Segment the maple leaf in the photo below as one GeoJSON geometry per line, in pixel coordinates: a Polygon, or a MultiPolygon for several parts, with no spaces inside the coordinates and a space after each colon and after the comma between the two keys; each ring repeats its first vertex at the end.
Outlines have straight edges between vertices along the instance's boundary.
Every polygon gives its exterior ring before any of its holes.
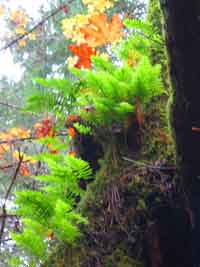
{"type": "Polygon", "coordinates": [[[51,119],[47,118],[45,119],[40,123],[36,123],[34,126],[35,132],[35,136],[38,138],[46,137],[47,136],[54,137],[55,135],[54,131],[53,130],[53,121],[51,119]]]}
{"type": "Polygon", "coordinates": [[[18,41],[18,43],[19,47],[23,47],[26,46],[27,42],[26,40],[22,39],[18,41]]]}
{"type": "Polygon", "coordinates": [[[79,44],[82,43],[84,43],[84,37],[82,33],[80,32],[80,28],[88,24],[88,21],[89,15],[81,15],[79,14],[71,18],[66,18],[62,20],[62,26],[63,34],[64,34],[66,38],[71,39],[75,42],[79,44]]]}
{"type": "Polygon", "coordinates": [[[8,135],[11,135],[13,139],[14,138],[26,138],[30,137],[30,130],[28,130],[21,128],[12,128],[8,131],[8,135]]]}
{"type": "Polygon", "coordinates": [[[23,166],[22,164],[19,171],[22,176],[26,177],[30,176],[30,171],[27,165],[23,164],[23,166]]]}
{"type": "Polygon", "coordinates": [[[76,64],[75,65],[76,68],[90,68],[91,66],[91,57],[92,55],[96,55],[96,50],[94,48],[90,47],[86,44],[81,44],[79,45],[70,45],[69,48],[70,51],[77,56],[78,56],[78,60],[76,64]]]}
{"type": "Polygon", "coordinates": [[[34,32],[30,33],[28,35],[29,40],[36,40],[36,33],[34,32]]]}
{"type": "Polygon", "coordinates": [[[8,143],[15,139],[21,139],[30,137],[30,130],[28,130],[20,128],[12,128],[6,132],[4,132],[0,133],[0,140],[3,141],[7,141],[8,143]]]}
{"type": "Polygon", "coordinates": [[[15,29],[16,34],[23,35],[26,33],[25,29],[23,27],[19,27],[15,29]]]}
{"type": "Polygon", "coordinates": [[[94,13],[95,11],[102,12],[106,9],[111,8],[113,5],[113,1],[107,0],[82,0],[83,4],[86,5],[87,5],[89,13],[94,13]]]}
{"type": "Polygon", "coordinates": [[[11,14],[11,18],[10,16],[11,21],[12,21],[19,26],[23,26],[26,27],[26,24],[27,26],[29,20],[28,18],[24,12],[19,10],[14,10],[11,14]]]}
{"type": "Polygon", "coordinates": [[[108,44],[114,43],[118,41],[122,38],[123,34],[122,32],[123,24],[119,16],[120,15],[113,15],[110,22],[107,21],[107,16],[104,14],[96,14],[88,18],[89,23],[90,24],[85,27],[80,28],[80,32],[84,35],[85,42],[91,47],[96,47],[108,44]]]}

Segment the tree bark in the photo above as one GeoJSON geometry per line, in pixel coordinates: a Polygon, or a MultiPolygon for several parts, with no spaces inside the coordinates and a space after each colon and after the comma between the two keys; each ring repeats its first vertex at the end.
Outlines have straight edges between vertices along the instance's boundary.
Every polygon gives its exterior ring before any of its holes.
{"type": "Polygon", "coordinates": [[[176,142],[177,162],[179,170],[179,175],[181,179],[183,187],[188,197],[193,216],[191,216],[191,223],[193,226],[193,266],[199,266],[200,262],[200,241],[198,240],[200,236],[200,132],[196,131],[193,127],[200,127],[200,0],[160,0],[161,5],[165,19],[166,41],[169,55],[170,73],[173,91],[172,118],[172,125],[176,142]]]}

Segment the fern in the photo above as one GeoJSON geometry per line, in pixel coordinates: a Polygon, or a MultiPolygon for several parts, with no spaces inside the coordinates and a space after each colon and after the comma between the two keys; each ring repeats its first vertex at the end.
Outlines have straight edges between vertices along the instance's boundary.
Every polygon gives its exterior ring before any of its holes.
{"type": "Polygon", "coordinates": [[[161,45],[162,44],[162,40],[160,34],[158,34],[157,29],[154,28],[149,22],[145,22],[141,20],[125,19],[124,23],[128,28],[133,29],[141,34],[143,38],[151,38],[149,39],[153,42],[155,42],[161,45]]]}
{"type": "Polygon", "coordinates": [[[23,232],[19,234],[13,233],[12,237],[16,242],[20,246],[30,255],[34,255],[36,258],[43,259],[48,252],[48,232],[50,231],[53,235],[55,240],[65,242],[72,244],[81,235],[77,225],[88,223],[85,217],[84,219],[81,214],[77,213],[75,209],[76,201],[76,197],[82,195],[83,191],[78,184],[81,179],[87,179],[91,178],[92,172],[88,163],[80,159],[65,155],[55,155],[44,153],[32,158],[45,162],[48,165],[49,173],[45,175],[39,175],[33,178],[40,181],[43,185],[36,191],[28,190],[18,191],[16,194],[17,214],[21,217],[24,224],[23,232]]]}
{"type": "Polygon", "coordinates": [[[124,120],[128,113],[134,113],[136,99],[140,99],[140,100],[144,107],[150,102],[153,97],[161,95],[163,92],[162,84],[160,76],[160,65],[152,66],[147,56],[142,56],[137,66],[134,68],[125,63],[121,67],[117,67],[113,64],[111,68],[111,63],[97,57],[94,57],[93,63],[94,65],[94,70],[76,71],[75,74],[80,78],[84,88],[89,88],[86,92],[81,94],[78,99],[78,104],[80,107],[89,105],[93,107],[93,111],[89,112],[79,108],[81,116],[92,124],[101,125],[110,125],[114,122],[119,122],[124,120]],[[95,67],[97,62],[97,68],[95,67]]]}
{"type": "Polygon", "coordinates": [[[77,131],[81,134],[86,135],[91,134],[91,127],[87,126],[84,125],[77,122],[73,124],[73,125],[77,131]]]}
{"type": "Polygon", "coordinates": [[[58,119],[63,120],[66,115],[74,110],[78,91],[79,91],[79,83],[75,82],[65,79],[66,80],[58,79],[47,79],[37,78],[33,80],[34,84],[33,90],[35,91],[27,100],[26,106],[23,110],[26,112],[37,113],[41,114],[47,112],[54,113],[58,119]]]}

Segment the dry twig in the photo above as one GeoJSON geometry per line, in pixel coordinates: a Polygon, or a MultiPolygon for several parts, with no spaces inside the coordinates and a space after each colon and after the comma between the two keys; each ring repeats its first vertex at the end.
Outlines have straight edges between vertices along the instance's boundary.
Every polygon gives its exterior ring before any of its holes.
{"type": "Polygon", "coordinates": [[[14,184],[18,175],[18,174],[20,170],[21,165],[23,161],[23,157],[20,153],[20,150],[19,153],[19,161],[16,168],[11,180],[10,184],[6,192],[3,203],[2,208],[2,215],[1,213],[2,221],[0,231],[0,245],[1,245],[5,227],[7,216],[8,218],[7,214],[6,205],[11,192],[14,184]]]}

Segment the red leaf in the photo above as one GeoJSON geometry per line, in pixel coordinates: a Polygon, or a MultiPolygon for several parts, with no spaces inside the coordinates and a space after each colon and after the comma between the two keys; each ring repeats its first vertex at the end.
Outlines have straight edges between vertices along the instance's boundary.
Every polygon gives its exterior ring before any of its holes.
{"type": "Polygon", "coordinates": [[[90,68],[91,66],[91,57],[92,55],[96,55],[96,52],[94,48],[90,47],[86,44],[81,44],[79,45],[69,45],[69,50],[75,55],[79,57],[78,61],[75,66],[77,68],[90,68]]]}

